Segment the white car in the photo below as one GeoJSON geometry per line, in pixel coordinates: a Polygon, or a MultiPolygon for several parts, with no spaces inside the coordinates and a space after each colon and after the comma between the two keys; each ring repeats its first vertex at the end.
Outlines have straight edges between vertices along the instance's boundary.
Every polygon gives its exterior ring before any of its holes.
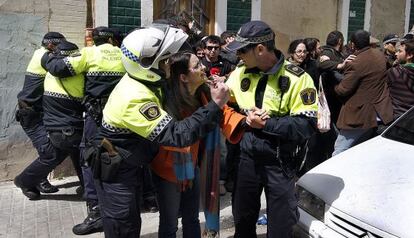
{"type": "Polygon", "coordinates": [[[328,238],[359,237],[367,238],[390,237],[400,237],[407,238],[414,237],[414,108],[412,108],[396,121],[381,135],[349,149],[342,153],[337,155],[317,166],[300,178],[297,183],[298,187],[300,219],[298,224],[300,233],[299,237],[324,237],[328,238]]]}

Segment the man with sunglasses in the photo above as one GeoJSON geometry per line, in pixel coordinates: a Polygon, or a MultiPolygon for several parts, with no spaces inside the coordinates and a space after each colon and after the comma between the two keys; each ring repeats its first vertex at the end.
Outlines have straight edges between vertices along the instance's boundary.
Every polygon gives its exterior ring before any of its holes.
{"type": "Polygon", "coordinates": [[[208,35],[204,41],[205,43],[205,47],[204,56],[201,61],[204,66],[206,66],[206,71],[207,77],[211,77],[215,79],[220,79],[221,81],[225,81],[230,73],[233,69],[233,67],[231,63],[220,55],[221,49],[221,40],[219,36],[213,35],[208,35]]]}
{"type": "Polygon", "coordinates": [[[286,61],[282,53],[275,48],[275,35],[272,29],[265,23],[261,21],[251,21],[241,26],[234,41],[227,47],[236,52],[245,64],[237,67],[231,74],[226,83],[230,87],[231,97],[230,101],[236,102],[241,110],[247,113],[246,122],[252,129],[245,133],[240,143],[241,153],[237,176],[233,206],[233,211],[235,226],[235,238],[248,237],[256,237],[256,223],[260,210],[260,199],[263,189],[266,194],[268,224],[267,237],[292,237],[292,227],[297,221],[299,217],[295,192],[295,169],[303,154],[305,143],[315,131],[316,125],[317,99],[316,89],[310,76],[302,69],[286,61]]]}

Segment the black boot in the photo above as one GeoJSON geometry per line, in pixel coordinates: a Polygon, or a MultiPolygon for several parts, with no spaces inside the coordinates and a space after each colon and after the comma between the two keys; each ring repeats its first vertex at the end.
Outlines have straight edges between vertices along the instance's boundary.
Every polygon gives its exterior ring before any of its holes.
{"type": "Polygon", "coordinates": [[[93,233],[98,232],[102,232],[103,230],[103,223],[102,218],[100,212],[99,205],[94,205],[90,203],[87,203],[88,213],[88,215],[82,223],[75,225],[72,230],[74,234],[79,235],[84,235],[93,233]]]}
{"type": "Polygon", "coordinates": [[[19,177],[20,176],[16,176],[14,180],[14,184],[19,188],[21,189],[23,194],[31,200],[36,200],[40,198],[40,194],[39,190],[38,190],[34,187],[25,187],[22,183],[19,177]]]}
{"type": "Polygon", "coordinates": [[[42,193],[55,193],[59,191],[59,189],[55,186],[51,184],[50,183],[46,178],[45,179],[41,179],[43,180],[35,187],[42,193]]]}

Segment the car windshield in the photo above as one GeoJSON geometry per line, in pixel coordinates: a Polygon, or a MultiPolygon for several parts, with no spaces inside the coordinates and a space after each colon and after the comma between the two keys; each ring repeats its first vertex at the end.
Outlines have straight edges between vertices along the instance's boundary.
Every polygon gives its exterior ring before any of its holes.
{"type": "Polygon", "coordinates": [[[385,131],[382,136],[386,138],[394,140],[412,145],[414,145],[414,107],[398,119],[397,120],[390,128],[385,131]]]}

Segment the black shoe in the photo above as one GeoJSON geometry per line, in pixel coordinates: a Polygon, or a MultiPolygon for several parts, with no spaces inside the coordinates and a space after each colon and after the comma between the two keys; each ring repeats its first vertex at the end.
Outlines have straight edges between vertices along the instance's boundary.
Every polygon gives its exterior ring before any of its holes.
{"type": "Polygon", "coordinates": [[[34,186],[33,188],[25,187],[24,186],[21,182],[17,175],[14,180],[14,184],[17,185],[15,186],[21,189],[23,194],[31,200],[36,200],[40,198],[40,194],[39,190],[37,190],[34,186]]]}
{"type": "Polygon", "coordinates": [[[88,215],[83,222],[74,226],[72,230],[74,234],[79,235],[84,235],[93,233],[98,232],[102,232],[103,230],[103,223],[98,205],[92,206],[88,204],[88,215]]]}
{"type": "Polygon", "coordinates": [[[59,191],[59,189],[51,184],[50,183],[47,179],[43,179],[36,187],[41,193],[55,193],[59,191]]]}
{"type": "Polygon", "coordinates": [[[77,192],[75,193],[81,196],[85,195],[84,194],[84,187],[82,186],[78,186],[75,191],[77,192]]]}
{"type": "Polygon", "coordinates": [[[155,197],[151,197],[149,198],[145,198],[143,202],[142,208],[143,212],[155,213],[158,212],[158,205],[157,201],[155,197]]]}

